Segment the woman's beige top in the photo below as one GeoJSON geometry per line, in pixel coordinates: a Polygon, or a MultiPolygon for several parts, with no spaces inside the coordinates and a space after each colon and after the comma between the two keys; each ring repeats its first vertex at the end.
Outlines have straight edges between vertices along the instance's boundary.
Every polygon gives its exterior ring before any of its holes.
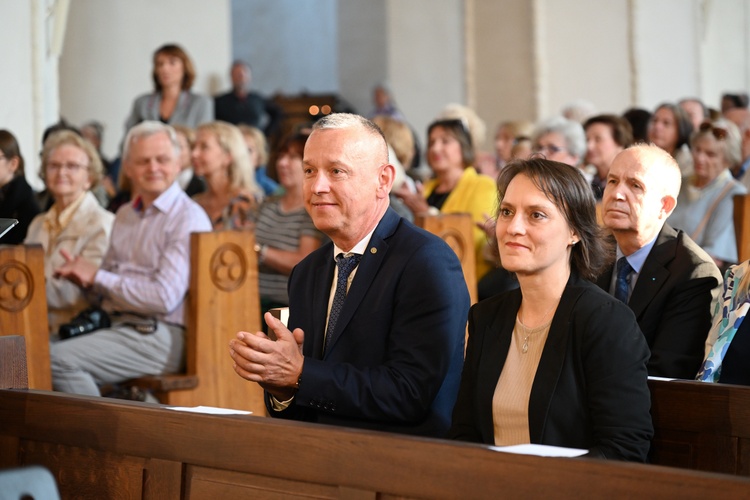
{"type": "Polygon", "coordinates": [[[552,320],[534,329],[526,329],[517,316],[508,354],[495,390],[492,403],[495,443],[498,447],[519,444],[526,444],[530,442],[528,411],[531,390],[552,320]]]}

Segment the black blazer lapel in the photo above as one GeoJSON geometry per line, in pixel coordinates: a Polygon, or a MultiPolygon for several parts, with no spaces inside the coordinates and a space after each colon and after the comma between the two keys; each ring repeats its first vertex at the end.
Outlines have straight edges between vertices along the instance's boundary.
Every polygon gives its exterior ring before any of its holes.
{"type": "Polygon", "coordinates": [[[644,311],[665,284],[670,275],[667,264],[675,258],[677,232],[665,223],[659,234],[655,243],[646,259],[639,275],[628,304],[633,311],[639,321],[644,311]]]}
{"type": "Polygon", "coordinates": [[[493,320],[484,325],[485,330],[482,334],[485,339],[477,369],[478,377],[476,400],[478,405],[479,427],[483,436],[483,441],[487,443],[494,443],[493,403],[494,393],[508,354],[512,338],[515,321],[506,321],[510,317],[515,317],[520,306],[521,298],[520,290],[515,290],[510,293],[493,320]]]}
{"type": "MultiPolygon", "coordinates": [[[[312,340],[310,344],[310,351],[304,354],[310,356],[314,359],[323,359],[323,348],[327,322],[328,305],[333,278],[335,265],[331,250],[323,254],[323,261],[316,268],[313,276],[314,288],[313,306],[311,311],[312,317],[312,340]]],[[[306,332],[306,336],[311,333],[306,332]]]]}
{"type": "Polygon", "coordinates": [[[545,427],[553,397],[566,357],[568,350],[570,331],[570,314],[581,293],[581,288],[573,286],[579,279],[575,275],[571,274],[551,323],[548,335],[539,364],[545,368],[537,371],[532,387],[529,404],[529,424],[530,442],[535,443],[540,443],[544,434],[545,427]]]}

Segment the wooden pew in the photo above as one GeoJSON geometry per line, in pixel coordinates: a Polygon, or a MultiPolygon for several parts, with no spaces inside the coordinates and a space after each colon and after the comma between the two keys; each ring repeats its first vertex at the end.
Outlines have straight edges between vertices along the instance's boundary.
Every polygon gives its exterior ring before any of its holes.
{"type": "Polygon", "coordinates": [[[258,284],[257,258],[254,249],[254,233],[246,231],[222,231],[191,234],[191,271],[186,336],[186,373],[139,378],[129,383],[152,390],[162,403],[180,406],[212,406],[253,411],[257,415],[266,415],[262,388],[256,383],[245,381],[234,372],[229,354],[229,341],[239,331],[259,331],[261,326],[258,284]]]}
{"type": "Polygon", "coordinates": [[[17,388],[28,389],[28,376],[25,345],[24,338],[20,336],[0,336],[0,388],[4,389],[13,388],[17,388]]]}
{"type": "Polygon", "coordinates": [[[44,273],[44,251],[40,245],[19,246],[0,245],[0,336],[11,335],[24,336],[26,348],[26,362],[28,369],[28,383],[30,388],[48,390],[52,389],[49,355],[49,334],[44,273]]]}
{"type": "Polygon", "coordinates": [[[501,453],[484,446],[248,416],[215,416],[171,411],[155,405],[36,391],[0,390],[0,467],[38,464],[49,468],[56,477],[62,498],[186,499],[225,498],[327,498],[371,499],[420,498],[659,498],[704,499],[720,493],[723,498],[746,497],[750,491],[750,479],[746,478],[648,465],[581,459],[548,458],[501,453]]]}
{"type": "Polygon", "coordinates": [[[655,429],[655,437],[652,443],[652,463],[708,471],[750,476],[750,387],[687,381],[649,380],[652,398],[652,417],[655,429]]]}
{"type": "Polygon", "coordinates": [[[459,258],[470,295],[472,305],[478,301],[476,271],[476,261],[473,232],[474,224],[470,214],[450,214],[428,215],[415,215],[415,224],[420,227],[442,238],[452,248],[459,258]]]}
{"type": "Polygon", "coordinates": [[[734,223],[738,254],[738,263],[750,259],[750,194],[747,195],[739,195],[734,197],[734,223]]]}

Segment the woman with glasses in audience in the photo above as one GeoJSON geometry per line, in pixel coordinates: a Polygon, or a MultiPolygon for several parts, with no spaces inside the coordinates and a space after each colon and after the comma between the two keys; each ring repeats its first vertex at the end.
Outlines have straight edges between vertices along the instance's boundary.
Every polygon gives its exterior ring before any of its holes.
{"type": "Polygon", "coordinates": [[[243,136],[237,127],[226,122],[216,121],[198,126],[192,154],[194,172],[205,180],[206,191],[197,195],[193,199],[203,207],[212,222],[214,230],[231,229],[253,229],[257,210],[263,195],[254,178],[254,167],[243,136]]]}
{"type": "Polygon", "coordinates": [[[496,224],[496,236],[502,267],[516,274],[521,288],[479,302],[469,311],[469,335],[460,388],[448,437],[455,439],[504,446],[530,443],[582,449],[592,457],[645,462],[653,433],[646,365],[650,352],[631,309],[590,282],[607,266],[608,244],[596,219],[594,198],[589,185],[574,167],[545,159],[511,161],[498,176],[499,202],[496,224]]]}
{"type": "Polygon", "coordinates": [[[82,289],[68,280],[54,277],[54,270],[60,267],[70,258],[81,257],[97,264],[101,263],[108,247],[114,215],[102,207],[90,190],[100,181],[103,175],[103,168],[99,155],[90,143],[74,132],[62,129],[48,137],[43,146],[41,175],[53,201],[51,208],[45,213],[39,215],[31,222],[25,244],[40,243],[45,251],[45,278],[50,333],[55,337],[61,324],[66,323],[89,305],[83,295],[82,289]]]}
{"type": "Polygon", "coordinates": [[[536,126],[532,139],[532,152],[540,155],[547,159],[578,167],[586,151],[586,138],[583,128],[580,123],[565,118],[561,116],[557,116],[542,122],[536,126]]]}
{"type": "Polygon", "coordinates": [[[712,257],[720,269],[726,270],[727,266],[737,262],[737,251],[733,217],[733,199],[735,195],[747,193],[746,188],[732,177],[730,170],[741,161],[740,142],[740,135],[736,126],[727,120],[721,119],[713,122],[704,122],[692,137],[690,143],[693,156],[694,171],[692,175],[684,179],[677,200],[677,206],[667,221],[674,229],[682,229],[712,257]]]}
{"type": "Polygon", "coordinates": [[[190,92],[196,76],[192,61],[184,50],[179,45],[167,44],[157,49],[153,56],[153,67],[152,76],[154,84],[154,92],[139,96],[135,101],[131,113],[126,122],[126,132],[133,126],[143,121],[148,120],[160,121],[172,125],[182,125],[193,128],[214,119],[213,101],[210,97],[190,92]]]}
{"type": "Polygon", "coordinates": [[[26,180],[24,172],[24,161],[17,141],[13,134],[7,130],[0,130],[0,217],[18,219],[18,224],[2,237],[1,244],[21,244],[26,236],[29,225],[32,220],[40,211],[31,187],[26,180]]]}
{"type": "Polygon", "coordinates": [[[688,148],[688,143],[693,132],[693,126],[690,118],[686,111],[678,105],[670,103],[663,103],[657,107],[649,122],[647,134],[648,140],[674,157],[681,169],[683,176],[691,175],[693,170],[692,157],[688,148]]]}
{"type": "Polygon", "coordinates": [[[434,176],[413,194],[406,186],[399,189],[396,194],[415,215],[426,213],[470,213],[475,224],[474,235],[476,262],[476,276],[478,280],[491,269],[492,264],[483,257],[483,248],[487,240],[485,233],[480,227],[485,224],[486,216],[494,212],[497,190],[494,179],[477,173],[474,167],[474,150],[471,137],[467,127],[461,119],[446,119],[433,122],[428,128],[427,160],[434,176]]]}

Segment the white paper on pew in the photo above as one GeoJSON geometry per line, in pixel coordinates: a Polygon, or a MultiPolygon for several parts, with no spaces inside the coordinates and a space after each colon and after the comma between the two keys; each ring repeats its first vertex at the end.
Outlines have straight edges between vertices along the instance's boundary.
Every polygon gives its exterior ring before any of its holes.
{"type": "Polygon", "coordinates": [[[675,378],[670,378],[653,376],[648,376],[648,380],[667,381],[669,381],[680,380],[675,378]]]}
{"type": "Polygon", "coordinates": [[[248,411],[205,406],[197,406],[195,407],[164,407],[167,409],[178,411],[197,413],[211,414],[220,415],[248,415],[253,413],[248,411]]]}
{"type": "Polygon", "coordinates": [[[560,447],[536,444],[519,444],[521,445],[503,446],[491,446],[491,448],[497,451],[509,453],[550,457],[577,457],[588,453],[588,450],[582,449],[560,447]]]}

